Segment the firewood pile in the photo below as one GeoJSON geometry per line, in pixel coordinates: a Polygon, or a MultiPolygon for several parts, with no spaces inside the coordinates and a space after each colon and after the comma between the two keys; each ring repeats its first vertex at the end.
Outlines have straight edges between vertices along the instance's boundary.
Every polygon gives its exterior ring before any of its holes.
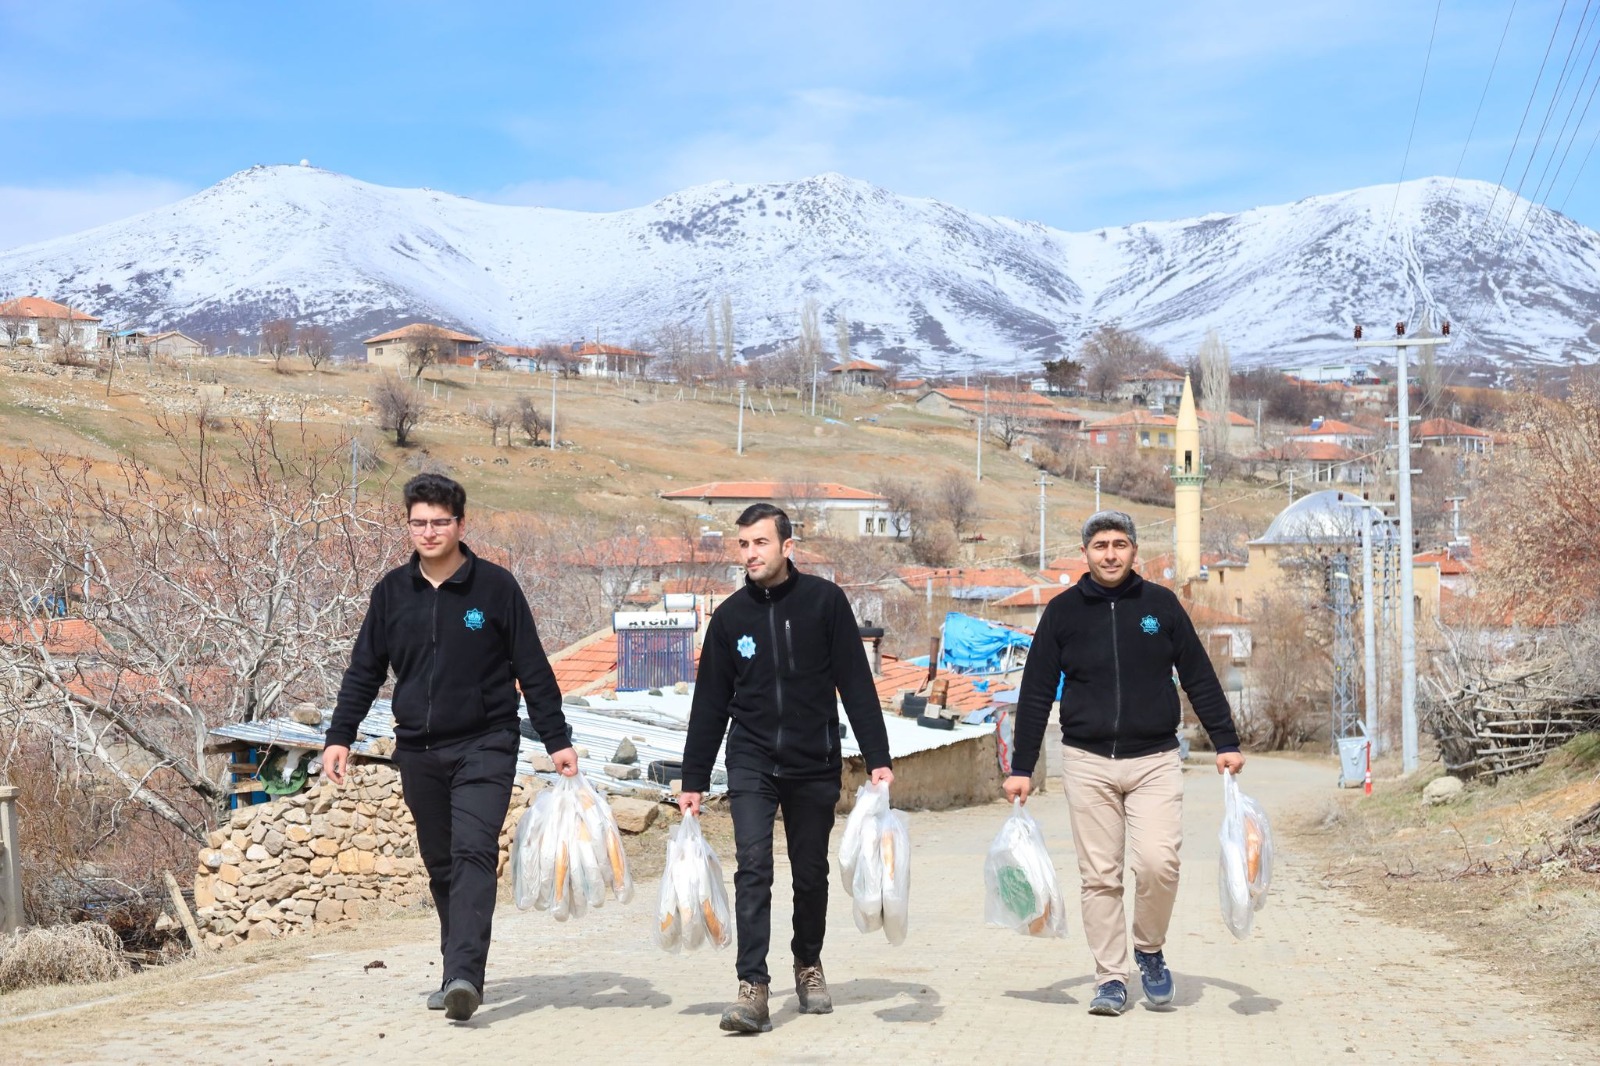
{"type": "Polygon", "coordinates": [[[1549,752],[1582,733],[1600,731],[1600,623],[1592,622],[1545,631],[1535,638],[1510,646],[1471,646],[1458,633],[1436,661],[1435,674],[1426,679],[1424,722],[1438,739],[1444,767],[1453,775],[1493,779],[1539,766],[1549,752]]]}

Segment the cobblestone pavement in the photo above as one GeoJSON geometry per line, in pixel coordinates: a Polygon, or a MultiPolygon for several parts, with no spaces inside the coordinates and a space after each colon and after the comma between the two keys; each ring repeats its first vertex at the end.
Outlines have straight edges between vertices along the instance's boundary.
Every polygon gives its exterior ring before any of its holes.
{"type": "MultiPolygon", "coordinates": [[[[750,1038],[719,1033],[716,1018],[736,987],[732,951],[665,956],[648,939],[655,884],[643,884],[631,906],[609,905],[565,926],[544,915],[503,908],[497,919],[485,1007],[469,1023],[455,1024],[423,1008],[423,996],[437,985],[436,927],[430,914],[282,947],[280,958],[188,979],[86,1008],[0,1024],[0,1062],[216,1063],[591,1061],[625,1057],[639,1062],[840,1062],[971,1063],[978,1061],[1131,1063],[1600,1062],[1600,1050],[1558,1031],[1517,988],[1514,963],[1493,969],[1456,958],[1438,936],[1382,922],[1356,911],[1281,839],[1273,895],[1250,940],[1235,942],[1219,920],[1215,870],[1222,786],[1210,767],[1194,761],[1187,770],[1183,881],[1167,951],[1179,988],[1172,1009],[1136,1007],[1119,1019],[1087,1016],[1093,969],[1077,928],[1075,867],[1060,787],[1033,801],[1067,891],[1072,921],[1064,942],[1029,939],[982,924],[982,858],[1006,811],[1003,805],[913,816],[912,927],[899,948],[855,931],[844,894],[833,887],[825,963],[837,1007],[831,1016],[797,1016],[783,953],[774,954],[774,1032],[750,1038]]],[[[1327,769],[1256,757],[1241,782],[1272,812],[1307,806],[1331,786],[1327,769]]],[[[787,870],[781,863],[774,907],[775,946],[787,945],[787,870]]]]}

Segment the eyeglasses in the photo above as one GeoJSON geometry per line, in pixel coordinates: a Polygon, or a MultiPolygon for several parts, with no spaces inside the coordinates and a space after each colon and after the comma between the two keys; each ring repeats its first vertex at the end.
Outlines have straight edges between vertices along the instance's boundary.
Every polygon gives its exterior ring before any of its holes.
{"type": "Polygon", "coordinates": [[[411,531],[420,533],[426,531],[430,526],[436,530],[446,530],[458,520],[454,517],[447,518],[421,519],[409,519],[407,524],[411,531]]]}

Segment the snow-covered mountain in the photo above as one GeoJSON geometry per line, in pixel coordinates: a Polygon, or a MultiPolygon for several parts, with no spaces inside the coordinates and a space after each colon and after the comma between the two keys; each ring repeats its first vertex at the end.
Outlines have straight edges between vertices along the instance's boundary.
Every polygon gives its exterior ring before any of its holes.
{"type": "Polygon", "coordinates": [[[617,344],[650,339],[665,322],[702,326],[707,304],[732,296],[737,347],[754,351],[797,334],[797,309],[808,294],[819,299],[825,324],[844,314],[851,326],[854,355],[911,363],[925,371],[1023,367],[1074,348],[1083,334],[1108,321],[1138,330],[1182,360],[1216,327],[1241,363],[1280,365],[1352,358],[1351,325],[1360,320],[1380,335],[1397,319],[1450,318],[1455,326],[1455,356],[1481,355],[1500,363],[1600,358],[1600,234],[1485,183],[1429,179],[1343,192],[1239,213],[1074,233],[908,197],[832,173],[784,184],[719,183],[687,189],[641,208],[601,214],[488,204],[426,189],[394,189],[305,166],[262,166],[246,170],[178,203],[82,233],[0,253],[0,292],[34,293],[73,303],[113,323],[168,328],[250,342],[264,319],[283,316],[327,324],[350,351],[359,337],[419,318],[441,321],[498,341],[525,343],[590,337],[617,344]]]}

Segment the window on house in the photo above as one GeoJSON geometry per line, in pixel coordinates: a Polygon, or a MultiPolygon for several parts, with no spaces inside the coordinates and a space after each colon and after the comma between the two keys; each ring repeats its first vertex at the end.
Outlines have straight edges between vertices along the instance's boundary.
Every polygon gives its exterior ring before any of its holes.
{"type": "Polygon", "coordinates": [[[1140,445],[1148,447],[1150,444],[1150,435],[1148,431],[1140,431],[1139,435],[1140,445]]]}
{"type": "Polygon", "coordinates": [[[888,528],[888,522],[887,518],[881,517],[877,519],[877,531],[880,533],[886,533],[888,528]]]}
{"type": "Polygon", "coordinates": [[[373,355],[376,357],[381,357],[384,350],[382,346],[378,346],[373,349],[373,355]]]}
{"type": "Polygon", "coordinates": [[[1107,434],[1104,432],[1097,432],[1095,435],[1095,442],[1098,444],[1103,444],[1107,443],[1107,434]]]}
{"type": "Polygon", "coordinates": [[[1243,617],[1243,601],[1241,597],[1236,597],[1235,602],[1235,614],[1243,617]]]}

